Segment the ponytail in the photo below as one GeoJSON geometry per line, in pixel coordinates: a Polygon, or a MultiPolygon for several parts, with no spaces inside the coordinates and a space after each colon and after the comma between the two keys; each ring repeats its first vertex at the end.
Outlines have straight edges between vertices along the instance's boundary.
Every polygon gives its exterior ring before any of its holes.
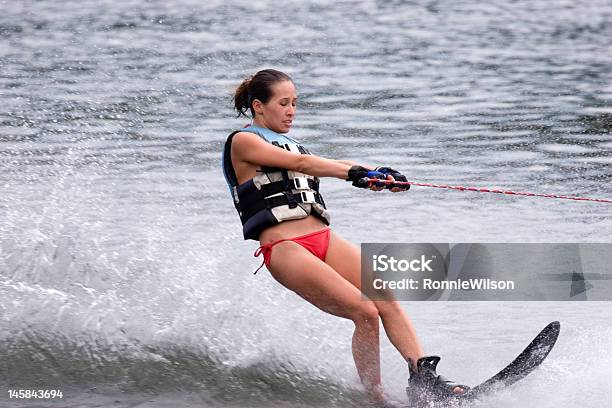
{"type": "MultiPolygon", "coordinates": [[[[236,90],[233,98],[234,106],[238,113],[238,117],[243,116],[248,117],[247,112],[249,109],[252,111],[249,101],[248,92],[248,88],[251,81],[253,77],[252,76],[243,80],[236,90]]],[[[253,112],[250,113],[253,114],[253,112]]]]}

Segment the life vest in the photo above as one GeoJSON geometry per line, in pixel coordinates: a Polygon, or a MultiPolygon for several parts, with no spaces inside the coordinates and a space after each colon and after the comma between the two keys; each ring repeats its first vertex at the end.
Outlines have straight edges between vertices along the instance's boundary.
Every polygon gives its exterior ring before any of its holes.
{"type": "Polygon", "coordinates": [[[306,148],[297,141],[285,135],[279,134],[266,128],[249,126],[242,129],[232,132],[225,143],[222,161],[224,175],[243,226],[244,239],[258,240],[260,233],[268,227],[285,221],[305,218],[311,215],[317,216],[329,226],[330,217],[322,197],[319,192],[319,178],[292,170],[262,166],[255,177],[239,185],[231,160],[231,145],[233,136],[239,132],[248,132],[256,134],[269,143],[292,152],[303,154],[311,154],[306,148]]]}

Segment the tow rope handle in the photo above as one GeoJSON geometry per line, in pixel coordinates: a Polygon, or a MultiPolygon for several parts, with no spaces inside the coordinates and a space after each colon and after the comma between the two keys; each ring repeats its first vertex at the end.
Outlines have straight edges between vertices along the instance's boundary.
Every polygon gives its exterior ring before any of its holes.
{"type": "Polygon", "coordinates": [[[358,180],[359,187],[369,187],[373,185],[380,187],[384,187],[388,189],[391,189],[395,187],[399,187],[412,184],[409,182],[403,182],[387,180],[376,178],[371,178],[365,177],[358,180]]]}
{"type": "Polygon", "coordinates": [[[591,198],[553,194],[548,194],[525,192],[517,192],[508,190],[474,187],[443,185],[427,183],[423,183],[408,181],[404,182],[400,181],[385,180],[376,178],[369,178],[365,177],[358,180],[359,186],[368,187],[374,185],[379,186],[383,186],[388,189],[409,185],[414,186],[430,187],[435,188],[448,189],[460,191],[467,191],[487,193],[493,193],[509,195],[563,199],[567,200],[595,202],[612,204],[612,200],[608,199],[591,198]]]}

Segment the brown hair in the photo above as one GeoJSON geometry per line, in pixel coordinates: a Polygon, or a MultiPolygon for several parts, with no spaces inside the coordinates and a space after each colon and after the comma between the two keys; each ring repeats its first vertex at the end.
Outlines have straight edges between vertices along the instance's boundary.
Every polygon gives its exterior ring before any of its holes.
{"type": "Polygon", "coordinates": [[[243,80],[236,90],[233,99],[235,108],[238,112],[238,118],[242,115],[246,116],[249,109],[252,117],[256,116],[251,103],[256,99],[260,100],[262,103],[266,103],[272,95],[271,87],[278,82],[285,81],[289,81],[293,82],[291,78],[286,74],[280,71],[272,69],[266,69],[258,72],[254,75],[243,80]]]}

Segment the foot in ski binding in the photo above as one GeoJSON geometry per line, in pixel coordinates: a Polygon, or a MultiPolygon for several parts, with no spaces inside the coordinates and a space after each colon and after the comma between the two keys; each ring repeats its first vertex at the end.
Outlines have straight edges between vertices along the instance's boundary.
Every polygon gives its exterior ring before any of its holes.
{"type": "Polygon", "coordinates": [[[430,403],[445,402],[453,399],[469,391],[470,387],[448,380],[444,376],[437,374],[436,367],[440,360],[439,356],[427,356],[419,359],[416,364],[416,368],[411,364],[409,364],[410,372],[410,376],[406,390],[410,401],[421,405],[430,403]]]}

